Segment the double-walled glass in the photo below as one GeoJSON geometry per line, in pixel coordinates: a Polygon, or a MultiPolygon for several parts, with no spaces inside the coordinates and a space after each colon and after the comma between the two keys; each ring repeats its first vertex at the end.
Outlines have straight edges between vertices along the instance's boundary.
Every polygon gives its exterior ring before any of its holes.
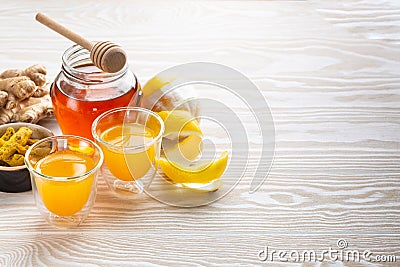
{"type": "Polygon", "coordinates": [[[162,119],[155,113],[147,109],[135,107],[125,107],[111,110],[104,113],[95,120],[92,126],[92,134],[95,140],[103,150],[105,158],[105,163],[102,168],[102,174],[111,190],[119,195],[135,195],[131,193],[140,193],[150,185],[158,169],[158,159],[160,156],[160,150],[162,137],[164,130],[164,124],[162,119]]]}
{"type": "Polygon", "coordinates": [[[90,52],[78,45],[74,45],[65,51],[62,57],[62,68],[55,80],[51,89],[51,97],[55,115],[63,134],[77,135],[85,137],[93,140],[91,133],[91,126],[96,117],[108,110],[113,108],[127,106],[131,103],[139,103],[140,85],[134,74],[129,70],[128,65],[116,73],[108,73],[101,70],[94,66],[90,58],[90,52]]]}
{"type": "Polygon", "coordinates": [[[103,162],[104,157],[102,151],[99,146],[92,141],[82,137],[65,135],[67,136],[52,136],[39,141],[30,147],[27,152],[25,158],[25,163],[31,174],[32,188],[36,204],[40,212],[50,224],[61,227],[68,227],[77,226],[83,222],[89,214],[95,200],[96,194],[96,186],[99,169],[103,162]]]}

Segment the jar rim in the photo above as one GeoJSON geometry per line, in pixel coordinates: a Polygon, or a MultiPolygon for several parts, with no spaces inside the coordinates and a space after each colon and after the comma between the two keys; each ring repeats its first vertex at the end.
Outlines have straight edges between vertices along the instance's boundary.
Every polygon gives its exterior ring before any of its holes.
{"type": "Polygon", "coordinates": [[[104,72],[96,67],[93,63],[90,58],[90,52],[86,49],[79,45],[75,44],[64,51],[62,58],[62,68],[65,73],[72,78],[78,81],[84,81],[87,83],[94,83],[94,84],[107,82],[111,82],[118,79],[126,73],[128,69],[127,61],[123,68],[117,72],[113,73],[104,72]],[[93,66],[99,71],[89,71],[78,68],[84,66],[93,66]]]}

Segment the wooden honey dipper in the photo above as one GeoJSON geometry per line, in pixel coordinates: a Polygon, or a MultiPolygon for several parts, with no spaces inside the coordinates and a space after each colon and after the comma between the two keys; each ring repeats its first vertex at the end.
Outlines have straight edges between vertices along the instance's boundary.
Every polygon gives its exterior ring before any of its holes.
{"type": "Polygon", "coordinates": [[[84,48],[90,51],[90,57],[92,61],[97,67],[106,72],[115,73],[122,69],[125,65],[127,56],[123,49],[116,44],[109,41],[105,41],[94,43],[86,39],[70,30],[42,13],[37,13],[36,20],[51,29],[62,35],[72,41],[80,45],[84,48]]]}

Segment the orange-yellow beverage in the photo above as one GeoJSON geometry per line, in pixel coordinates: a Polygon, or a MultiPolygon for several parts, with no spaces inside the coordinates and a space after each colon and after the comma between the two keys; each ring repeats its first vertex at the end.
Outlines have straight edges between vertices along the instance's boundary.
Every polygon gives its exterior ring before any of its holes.
{"type": "Polygon", "coordinates": [[[36,176],[35,180],[38,192],[46,208],[53,213],[60,216],[70,216],[76,213],[82,209],[86,203],[90,195],[95,177],[95,173],[81,178],[69,179],[67,178],[81,175],[91,170],[95,167],[95,163],[93,159],[86,155],[80,152],[69,150],[62,150],[49,155],[38,161],[34,167],[35,170],[45,175],[53,177],[52,179],[48,179],[36,176]]]}
{"type": "Polygon", "coordinates": [[[109,146],[100,143],[100,145],[103,151],[106,164],[111,173],[120,180],[131,181],[142,178],[149,170],[154,162],[155,156],[155,143],[147,147],[143,144],[147,144],[152,141],[155,136],[153,131],[144,125],[136,123],[128,123],[130,124],[117,125],[108,129],[101,134],[100,139],[110,144],[109,146]]]}

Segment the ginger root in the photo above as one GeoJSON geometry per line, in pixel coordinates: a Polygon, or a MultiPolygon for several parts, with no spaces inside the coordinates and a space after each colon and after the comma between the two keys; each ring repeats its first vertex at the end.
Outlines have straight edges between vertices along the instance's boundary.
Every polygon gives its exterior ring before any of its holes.
{"type": "Polygon", "coordinates": [[[40,65],[34,65],[24,70],[11,69],[5,71],[0,74],[0,125],[11,122],[23,122],[36,123],[43,118],[53,116],[54,114],[49,93],[50,91],[50,83],[46,82],[46,70],[44,66],[40,65]]]}
{"type": "Polygon", "coordinates": [[[9,96],[7,92],[5,91],[0,91],[0,105],[1,107],[5,105],[7,102],[9,98],[9,96]]]}
{"type": "Polygon", "coordinates": [[[11,109],[0,108],[0,124],[5,124],[13,121],[14,113],[16,112],[15,109],[11,110],[11,109]]]}
{"type": "Polygon", "coordinates": [[[29,97],[33,94],[36,89],[36,84],[26,76],[22,76],[20,77],[8,78],[1,80],[0,81],[0,90],[6,91],[6,92],[10,94],[11,92],[15,97],[16,99],[21,100],[25,99],[29,97]]]}
{"type": "Polygon", "coordinates": [[[45,85],[39,86],[37,87],[32,96],[36,98],[39,98],[44,96],[51,93],[50,92],[51,83],[48,82],[44,84],[45,85]]]}
{"type": "Polygon", "coordinates": [[[48,94],[40,98],[32,98],[25,100],[21,103],[21,109],[12,116],[15,121],[24,122],[36,123],[43,118],[52,116],[54,114],[50,97],[48,94]],[[38,101],[31,101],[36,100],[38,101]]]}
{"type": "Polygon", "coordinates": [[[47,73],[46,69],[43,65],[39,65],[37,64],[32,66],[31,66],[24,70],[12,69],[7,70],[1,73],[0,75],[0,79],[12,78],[16,77],[25,76],[29,77],[37,86],[41,86],[45,84],[46,80],[45,76],[47,73]]]}

